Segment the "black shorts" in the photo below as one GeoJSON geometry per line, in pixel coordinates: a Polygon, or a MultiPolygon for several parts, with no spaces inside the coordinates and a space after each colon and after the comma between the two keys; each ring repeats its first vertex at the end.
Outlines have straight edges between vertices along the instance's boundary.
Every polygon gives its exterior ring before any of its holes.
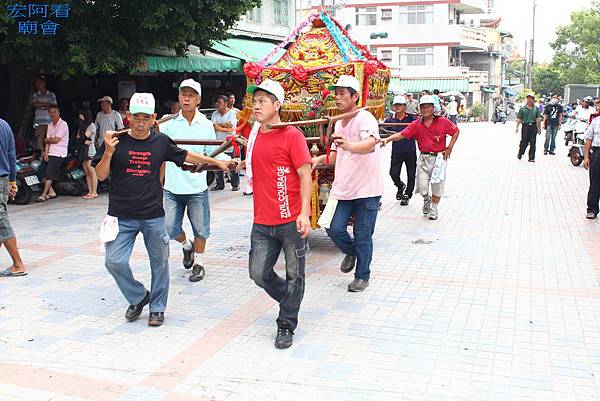
{"type": "Polygon", "coordinates": [[[47,180],[56,181],[60,179],[61,172],[61,168],[64,160],[64,158],[53,156],[49,156],[45,172],[45,177],[47,180]]]}

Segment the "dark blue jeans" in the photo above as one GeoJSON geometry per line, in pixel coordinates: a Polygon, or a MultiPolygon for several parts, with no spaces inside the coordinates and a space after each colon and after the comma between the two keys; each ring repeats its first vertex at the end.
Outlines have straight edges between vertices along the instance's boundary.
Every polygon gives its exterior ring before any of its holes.
{"type": "Polygon", "coordinates": [[[152,219],[140,220],[119,218],[119,233],[114,241],[106,243],[105,264],[106,268],[114,278],[123,295],[131,306],[141,302],[145,296],[146,290],[145,286],[134,278],[129,262],[134,246],[137,235],[142,232],[150,263],[151,277],[150,303],[149,308],[150,312],[164,312],[167,304],[169,285],[169,271],[168,267],[169,249],[169,237],[166,232],[164,216],[152,219]]]}
{"type": "Polygon", "coordinates": [[[355,273],[355,278],[368,281],[370,277],[370,265],[372,260],[373,248],[372,234],[373,236],[378,211],[380,204],[381,196],[350,200],[339,200],[337,207],[329,229],[325,230],[337,246],[343,253],[348,255],[357,256],[357,261],[355,273]],[[353,214],[355,218],[353,228],[354,240],[349,234],[347,230],[348,221],[353,214]]]}
{"type": "Polygon", "coordinates": [[[295,222],[285,224],[270,226],[254,224],[251,233],[251,247],[249,255],[249,274],[251,279],[268,293],[280,306],[280,311],[277,320],[278,327],[287,327],[292,331],[297,327],[299,309],[303,297],[305,285],[305,257],[308,247],[306,240],[302,238],[297,231],[295,222]],[[286,275],[285,279],[279,276],[273,269],[279,257],[282,247],[285,255],[286,267],[286,275]]]}

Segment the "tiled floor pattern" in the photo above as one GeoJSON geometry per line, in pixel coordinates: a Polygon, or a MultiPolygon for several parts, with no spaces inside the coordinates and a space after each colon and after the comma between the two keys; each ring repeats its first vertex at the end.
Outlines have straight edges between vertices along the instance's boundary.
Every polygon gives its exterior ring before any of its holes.
{"type": "MultiPolygon", "coordinates": [[[[371,286],[362,294],[346,293],[349,278],[337,270],[341,257],[322,230],[311,233],[307,285],[294,347],[281,352],[273,347],[276,306],[248,277],[247,266],[252,199],[234,192],[211,193],[212,225],[205,281],[189,284],[177,244],[172,244],[171,289],[165,325],[158,329],[147,328],[147,311],[137,323],[127,323],[123,317],[126,304],[103,266],[103,254],[97,238],[97,228],[105,213],[106,196],[90,201],[64,197],[47,203],[10,207],[10,216],[30,271],[29,277],[0,280],[0,400],[38,401],[49,400],[71,401],[330,400],[408,400],[412,401],[465,400],[572,400],[595,401],[600,399],[600,283],[600,223],[584,220],[587,172],[569,164],[564,146],[559,146],[556,156],[543,156],[539,150],[536,164],[516,160],[516,136],[510,127],[496,127],[490,124],[467,124],[449,163],[447,194],[440,205],[440,220],[432,223],[422,218],[420,200],[414,197],[409,207],[399,207],[389,178],[376,231],[371,286]]],[[[147,261],[141,239],[137,243],[132,262],[137,277],[149,284],[147,261]]],[[[0,265],[10,263],[5,251],[0,252],[0,265]]]]}

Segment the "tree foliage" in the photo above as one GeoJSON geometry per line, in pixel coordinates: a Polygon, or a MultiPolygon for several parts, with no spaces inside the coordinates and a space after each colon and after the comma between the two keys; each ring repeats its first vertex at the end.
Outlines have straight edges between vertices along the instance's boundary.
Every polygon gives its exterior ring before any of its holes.
{"type": "Polygon", "coordinates": [[[564,83],[573,83],[588,84],[600,82],[600,29],[600,0],[594,0],[589,8],[571,13],[571,23],[557,28],[557,38],[551,45],[555,52],[551,66],[552,70],[560,74],[564,83]]]}
{"type": "Polygon", "coordinates": [[[535,64],[533,68],[533,75],[532,88],[536,93],[545,94],[543,95],[557,94],[562,95],[564,91],[564,87],[566,83],[565,78],[561,72],[557,70],[554,65],[543,65],[535,64]]]}
{"type": "Polygon", "coordinates": [[[127,70],[138,63],[146,49],[163,47],[173,49],[182,56],[189,45],[195,45],[204,50],[208,49],[212,41],[225,39],[228,31],[241,16],[254,7],[260,5],[260,0],[104,0],[100,1],[82,0],[63,0],[59,3],[71,5],[71,14],[55,36],[29,35],[18,34],[17,22],[8,16],[7,6],[20,2],[12,0],[0,0],[0,54],[6,64],[34,69],[42,69],[47,73],[67,78],[82,73],[92,75],[127,70]]]}

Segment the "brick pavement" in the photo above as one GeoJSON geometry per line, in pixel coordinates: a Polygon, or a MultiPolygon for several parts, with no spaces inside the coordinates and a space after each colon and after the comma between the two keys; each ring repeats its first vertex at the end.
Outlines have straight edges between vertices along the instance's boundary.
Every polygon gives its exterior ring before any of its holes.
{"type": "MultiPolygon", "coordinates": [[[[340,257],[323,230],[311,233],[306,292],[293,348],[281,352],[273,347],[277,306],[247,276],[247,256],[251,218],[251,199],[227,191],[211,195],[213,221],[205,281],[189,284],[177,244],[172,244],[171,289],[165,324],[156,330],[147,326],[147,309],[137,323],[127,323],[123,317],[126,304],[104,267],[96,230],[105,213],[106,195],[92,201],[64,197],[47,203],[10,207],[10,214],[30,276],[0,280],[0,400],[122,401],[279,400],[430,400],[600,400],[600,242],[600,222],[584,220],[587,180],[585,170],[571,166],[561,145],[555,157],[538,154],[536,164],[515,160],[517,138],[511,127],[495,127],[490,124],[467,124],[451,160],[446,197],[441,201],[439,222],[427,222],[420,213],[421,203],[416,197],[407,208],[398,206],[389,177],[377,226],[371,286],[362,294],[348,294],[345,288],[351,277],[338,272],[340,257]]],[[[138,240],[132,263],[136,276],[149,284],[149,272],[142,242],[138,240]]],[[[0,252],[0,266],[10,262],[4,250],[0,252]]]]}

